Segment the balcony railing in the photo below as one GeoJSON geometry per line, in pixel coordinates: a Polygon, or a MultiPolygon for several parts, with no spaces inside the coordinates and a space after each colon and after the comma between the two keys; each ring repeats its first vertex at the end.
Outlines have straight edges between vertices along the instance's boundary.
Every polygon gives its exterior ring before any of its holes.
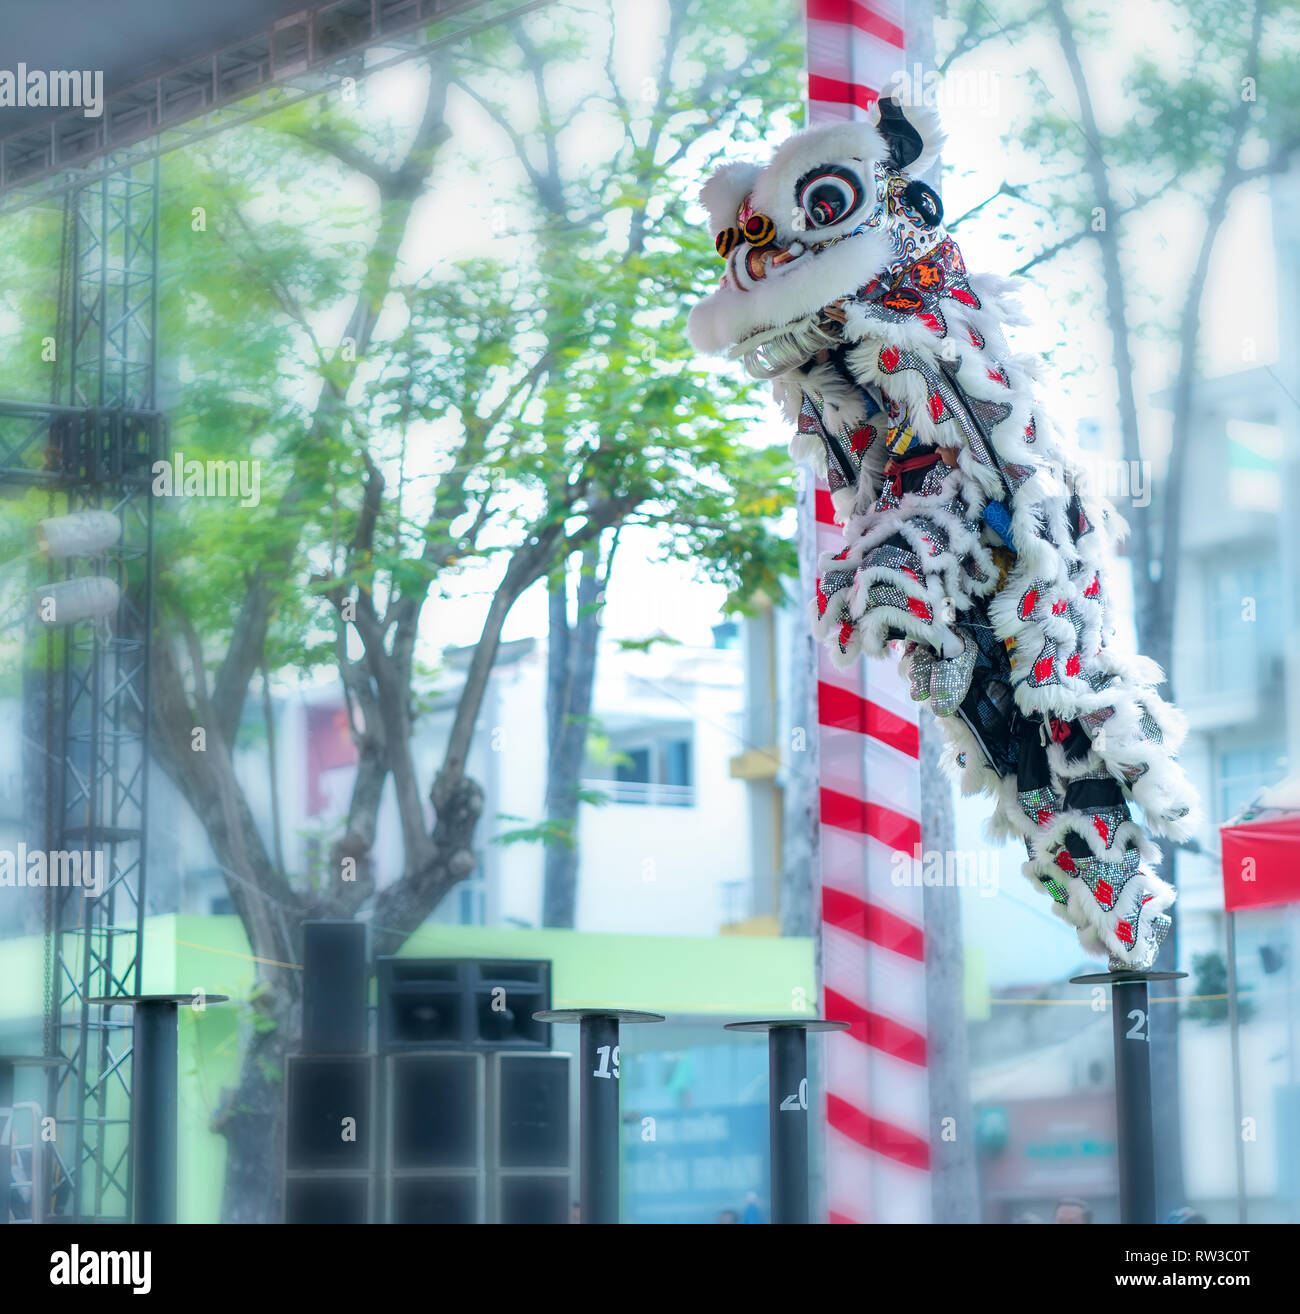
{"type": "Polygon", "coordinates": [[[635,782],[606,779],[592,779],[583,781],[584,790],[603,793],[611,804],[646,806],[695,807],[695,790],[693,785],[680,785],[651,782],[635,782]]]}

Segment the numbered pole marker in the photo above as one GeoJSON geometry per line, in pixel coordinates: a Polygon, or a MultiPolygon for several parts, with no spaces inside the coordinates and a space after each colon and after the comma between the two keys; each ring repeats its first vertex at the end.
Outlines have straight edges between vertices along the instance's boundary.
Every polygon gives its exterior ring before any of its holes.
{"type": "Polygon", "coordinates": [[[611,1008],[550,1010],[533,1013],[534,1020],[547,1023],[577,1023],[579,1027],[580,1142],[580,1174],[579,1199],[581,1223],[612,1224],[619,1223],[620,1189],[620,1080],[621,1070],[620,1023],[664,1022],[662,1014],[611,1008]]]}
{"type": "Polygon", "coordinates": [[[1176,980],[1188,974],[1180,972],[1133,972],[1117,971],[1072,977],[1072,984],[1110,985],[1115,1065],[1118,1164],[1120,1180],[1120,1214],[1123,1223],[1156,1223],[1155,1165],[1151,1092],[1151,1048],[1148,982],[1176,980]]]}
{"type": "Polygon", "coordinates": [[[849,1023],[798,1016],[787,1018],[725,1024],[727,1030],[742,1032],[767,1032],[769,1049],[769,1110],[771,1181],[771,1218],[773,1223],[809,1224],[809,1190],[807,1032],[847,1031],[849,1023]]]}

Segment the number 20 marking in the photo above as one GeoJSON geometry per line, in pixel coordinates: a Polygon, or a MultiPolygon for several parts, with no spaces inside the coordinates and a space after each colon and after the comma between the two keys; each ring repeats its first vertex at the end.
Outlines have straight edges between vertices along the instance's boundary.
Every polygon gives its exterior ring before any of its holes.
{"type": "Polygon", "coordinates": [[[797,1092],[784,1098],[779,1107],[781,1111],[802,1111],[808,1109],[807,1096],[807,1078],[800,1080],[797,1092]]]}

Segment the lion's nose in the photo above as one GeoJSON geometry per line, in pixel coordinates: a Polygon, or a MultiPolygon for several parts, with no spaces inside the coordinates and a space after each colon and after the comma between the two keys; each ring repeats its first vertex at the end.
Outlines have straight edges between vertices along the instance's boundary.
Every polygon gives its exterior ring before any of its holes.
{"type": "Polygon", "coordinates": [[[756,211],[751,213],[744,223],[743,231],[746,240],[751,246],[760,247],[768,245],[775,239],[775,225],[772,219],[761,213],[756,211]]]}

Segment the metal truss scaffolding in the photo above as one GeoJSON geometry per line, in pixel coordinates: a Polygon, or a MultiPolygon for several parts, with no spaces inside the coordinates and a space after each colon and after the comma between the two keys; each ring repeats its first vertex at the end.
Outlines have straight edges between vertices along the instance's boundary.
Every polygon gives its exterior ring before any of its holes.
{"type": "Polygon", "coordinates": [[[68,487],[68,510],[111,510],[122,528],[119,542],[92,570],[116,579],[122,593],[113,626],[78,625],[64,632],[61,671],[62,778],[56,786],[56,850],[88,853],[103,864],[103,892],[91,900],[75,887],[52,890],[55,904],[52,997],[58,1051],[68,1062],[52,1074],[51,1106],[60,1132],[50,1201],[61,1214],[88,1219],[129,1218],[131,1196],[130,1122],[132,1070],[130,1009],[89,1004],[90,999],[140,993],[145,885],[153,514],[151,467],[162,456],[163,422],[154,410],[157,271],[159,216],[158,161],[116,169],[72,194],[67,211],[72,247],[69,400],[83,418],[60,462],[68,487]]]}
{"type": "MultiPolygon", "coordinates": [[[[57,1121],[46,1200],[49,1214],[79,1220],[124,1220],[130,1217],[131,1026],[129,1010],[89,1003],[95,999],[140,991],[146,855],[149,647],[153,552],[152,464],[163,455],[164,423],[154,408],[159,165],[152,159],[107,172],[66,197],[58,353],[67,353],[59,378],[67,401],[48,404],[0,403],[0,479],[16,485],[47,486],[66,511],[109,510],[121,526],[118,542],[97,556],[70,559],[57,567],[58,577],[107,576],[121,589],[117,613],[107,621],[56,625],[45,632],[47,718],[47,850],[54,855],[80,855],[81,869],[101,872],[102,892],[89,898],[83,885],[48,885],[46,1048],[63,1063],[51,1069],[46,1110],[57,1121]]],[[[52,562],[47,583],[58,582],[52,562]]]]}

